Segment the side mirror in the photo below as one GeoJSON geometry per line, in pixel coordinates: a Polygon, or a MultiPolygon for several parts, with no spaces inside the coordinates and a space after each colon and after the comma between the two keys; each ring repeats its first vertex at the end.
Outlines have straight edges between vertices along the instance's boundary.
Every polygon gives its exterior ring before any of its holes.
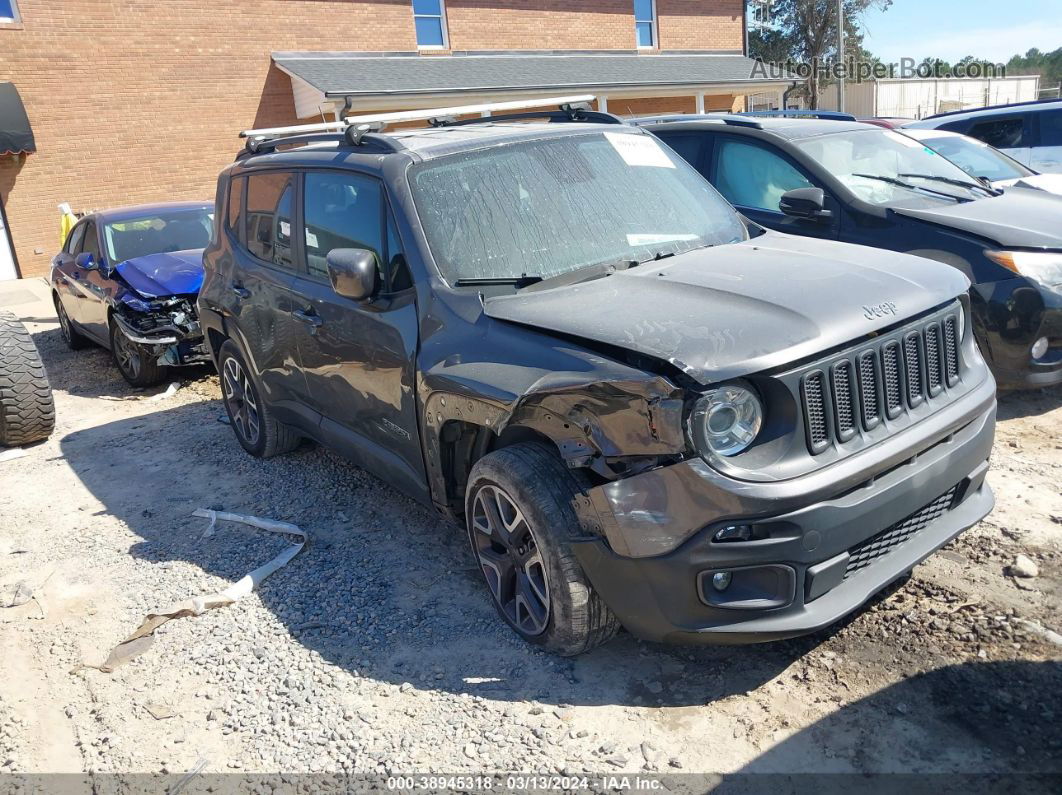
{"type": "Polygon", "coordinates": [[[825,195],[822,189],[813,187],[796,189],[787,192],[780,198],[779,209],[785,214],[792,217],[804,219],[826,219],[832,217],[832,212],[825,209],[825,195]]]}
{"type": "Polygon", "coordinates": [[[94,270],[97,266],[92,254],[87,252],[84,252],[77,255],[75,259],[75,263],[77,266],[87,270],[94,270]]]}
{"type": "Polygon", "coordinates": [[[326,261],[330,280],[334,291],[339,295],[359,301],[369,299],[376,292],[378,266],[375,254],[365,249],[334,249],[327,254],[326,261]]]}

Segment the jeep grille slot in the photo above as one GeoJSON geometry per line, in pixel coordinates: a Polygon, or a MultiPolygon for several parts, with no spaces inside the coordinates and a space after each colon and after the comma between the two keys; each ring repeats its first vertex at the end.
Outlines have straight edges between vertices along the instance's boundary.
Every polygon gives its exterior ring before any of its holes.
{"type": "Polygon", "coordinates": [[[883,375],[885,387],[886,411],[888,419],[894,419],[902,412],[902,397],[900,381],[901,369],[899,354],[899,344],[895,342],[890,342],[882,350],[883,375]]]}
{"type": "Polygon", "coordinates": [[[864,351],[858,358],[859,386],[864,429],[868,431],[876,427],[881,422],[881,411],[879,391],[879,381],[875,351],[864,351]]]}
{"type": "Polygon", "coordinates": [[[906,374],[907,398],[909,407],[913,408],[921,404],[924,398],[924,392],[920,335],[916,333],[910,333],[904,339],[904,359],[906,374]]]}
{"type": "Polygon", "coordinates": [[[958,379],[959,368],[958,353],[958,325],[957,316],[950,315],[944,319],[944,355],[945,361],[947,386],[954,386],[958,379]]]}
{"type": "Polygon", "coordinates": [[[829,444],[829,431],[827,425],[825,398],[825,377],[821,371],[815,371],[805,376],[803,383],[803,393],[808,442],[809,447],[813,453],[823,452],[829,444]]]}
{"type": "Polygon", "coordinates": [[[833,389],[833,400],[838,439],[843,442],[855,436],[855,410],[852,399],[852,365],[847,359],[835,364],[832,371],[833,389]]]}
{"type": "Polygon", "coordinates": [[[923,404],[937,405],[950,399],[949,392],[958,384],[960,371],[960,349],[958,343],[958,315],[941,313],[864,344],[858,352],[850,350],[807,366],[800,379],[800,396],[805,422],[808,448],[813,455],[823,453],[833,445],[846,443],[877,430],[882,426],[899,427],[922,416],[923,404]]]}

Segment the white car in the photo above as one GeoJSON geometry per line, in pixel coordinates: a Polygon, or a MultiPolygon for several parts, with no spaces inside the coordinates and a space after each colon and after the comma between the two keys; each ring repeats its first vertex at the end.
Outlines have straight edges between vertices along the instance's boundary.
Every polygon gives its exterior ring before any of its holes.
{"type": "Polygon", "coordinates": [[[1034,188],[1062,196],[1062,173],[1042,174],[1033,170],[1001,151],[983,142],[959,133],[936,129],[919,129],[906,127],[899,130],[906,135],[917,140],[944,157],[972,176],[988,180],[996,188],[1017,187],[1034,188]]]}

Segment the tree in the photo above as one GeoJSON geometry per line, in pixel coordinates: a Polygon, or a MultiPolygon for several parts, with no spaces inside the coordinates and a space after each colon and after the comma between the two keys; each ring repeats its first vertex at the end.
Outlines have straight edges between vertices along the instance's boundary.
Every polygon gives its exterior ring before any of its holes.
{"type": "Polygon", "coordinates": [[[837,0],[775,0],[772,6],[772,25],[768,28],[750,33],[750,55],[768,62],[796,61],[812,65],[811,75],[806,82],[805,89],[810,107],[817,108],[823,80],[816,67],[831,60],[860,61],[869,55],[862,47],[863,36],[858,21],[858,16],[869,8],[874,7],[883,10],[891,5],[892,0],[844,0],[846,44],[844,58],[838,58],[837,45],[837,0]]]}
{"type": "Polygon", "coordinates": [[[1028,50],[1025,55],[1014,55],[1007,64],[1008,75],[1041,75],[1041,88],[1053,88],[1062,84],[1062,46],[1052,52],[1045,53],[1035,48],[1028,50]]]}

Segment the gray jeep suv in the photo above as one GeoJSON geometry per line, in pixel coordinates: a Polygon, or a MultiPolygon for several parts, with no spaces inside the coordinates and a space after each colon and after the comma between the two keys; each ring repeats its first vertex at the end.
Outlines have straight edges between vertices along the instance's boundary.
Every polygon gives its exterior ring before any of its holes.
{"type": "Polygon", "coordinates": [[[265,457],[292,449],[303,436],[334,448],[404,493],[464,524],[478,566],[502,618],[526,640],[562,654],[577,654],[605,641],[621,626],[648,640],[733,643],[786,638],[822,628],[852,611],[991,510],[994,498],[984,481],[994,428],[995,386],[970,334],[966,277],[951,267],[901,254],[768,232],[741,218],[697,172],[650,134],[610,116],[566,106],[559,112],[522,114],[378,134],[359,127],[297,135],[258,133],[218,181],[215,236],[206,251],[199,311],[236,438],[250,454],[265,457]]]}

